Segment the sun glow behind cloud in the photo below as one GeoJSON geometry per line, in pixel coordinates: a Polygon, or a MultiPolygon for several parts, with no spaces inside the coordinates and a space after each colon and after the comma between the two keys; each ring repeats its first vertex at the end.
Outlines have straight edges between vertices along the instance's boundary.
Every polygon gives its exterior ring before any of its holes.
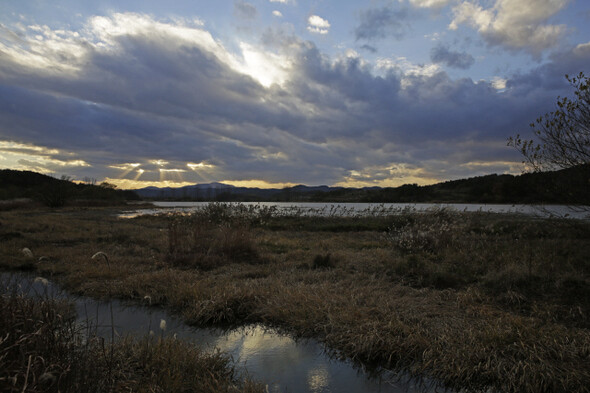
{"type": "Polygon", "coordinates": [[[85,161],[76,157],[76,154],[55,149],[29,144],[20,143],[9,141],[0,141],[0,168],[10,168],[18,170],[29,170],[47,174],[51,174],[68,169],[91,166],[85,161]]]}
{"type": "Polygon", "coordinates": [[[124,177],[134,170],[139,168],[141,164],[139,163],[126,163],[124,164],[114,165],[110,165],[109,168],[117,169],[122,171],[121,177],[123,178],[124,177]]]}
{"type": "Polygon", "coordinates": [[[375,166],[366,168],[362,170],[351,170],[342,182],[335,184],[335,186],[348,187],[372,187],[376,186],[383,187],[397,187],[406,184],[411,184],[426,185],[436,183],[441,180],[430,174],[423,168],[401,164],[392,164],[387,166],[375,166]]]}
{"type": "Polygon", "coordinates": [[[211,169],[215,167],[214,165],[205,163],[204,162],[194,163],[190,162],[185,165],[188,167],[192,170],[209,169],[211,169]]]}
{"type": "Polygon", "coordinates": [[[253,46],[245,42],[241,42],[240,47],[244,61],[242,65],[238,67],[239,71],[252,77],[265,87],[269,87],[273,84],[283,85],[288,76],[289,62],[283,57],[269,52],[265,52],[257,49],[253,46]]]}
{"type": "Polygon", "coordinates": [[[16,45],[7,45],[0,41],[0,51],[12,58],[12,60],[27,67],[34,67],[49,73],[73,74],[79,72],[85,64],[86,57],[94,51],[107,54],[123,51],[121,46],[123,37],[134,37],[148,34],[152,32],[159,32],[162,40],[170,36],[179,48],[194,46],[201,48],[212,54],[221,62],[239,72],[250,76],[266,88],[275,83],[282,84],[286,80],[290,64],[286,59],[276,54],[265,52],[246,42],[239,42],[241,53],[235,54],[227,50],[222,43],[214,39],[210,33],[203,29],[203,22],[199,20],[186,20],[177,18],[174,23],[161,22],[144,15],[133,13],[115,13],[109,16],[95,16],[89,19],[85,29],[81,32],[61,30],[52,30],[47,26],[32,25],[19,27],[21,38],[16,45]]]}
{"type": "Polygon", "coordinates": [[[260,50],[254,46],[245,42],[238,43],[242,54],[234,54],[227,50],[222,43],[214,39],[209,32],[203,29],[201,21],[176,20],[176,25],[157,21],[143,15],[128,14],[115,14],[110,17],[95,17],[91,19],[90,26],[91,35],[97,40],[96,47],[106,50],[116,50],[119,46],[118,37],[144,34],[148,31],[158,31],[163,34],[176,38],[180,47],[186,44],[199,47],[216,56],[218,60],[235,70],[252,77],[265,87],[270,87],[273,83],[282,84],[286,79],[289,65],[284,57],[260,50]]]}
{"type": "Polygon", "coordinates": [[[298,184],[293,183],[270,182],[263,180],[224,180],[220,182],[222,183],[232,185],[238,187],[263,188],[279,188],[292,187],[298,184]]]}
{"type": "Polygon", "coordinates": [[[106,177],[104,180],[105,182],[116,185],[119,189],[137,189],[147,187],[170,187],[174,188],[188,186],[193,185],[196,183],[188,181],[166,180],[161,181],[159,180],[151,181],[153,180],[147,180],[125,179],[106,177]]]}
{"type": "Polygon", "coordinates": [[[171,162],[167,160],[159,159],[151,159],[143,162],[112,164],[107,167],[119,171],[118,175],[112,175],[108,177],[108,182],[116,185],[120,188],[140,188],[149,186],[166,187],[179,187],[199,183],[207,183],[219,180],[215,176],[216,166],[205,162],[189,162],[185,163],[181,162],[171,162]]]}

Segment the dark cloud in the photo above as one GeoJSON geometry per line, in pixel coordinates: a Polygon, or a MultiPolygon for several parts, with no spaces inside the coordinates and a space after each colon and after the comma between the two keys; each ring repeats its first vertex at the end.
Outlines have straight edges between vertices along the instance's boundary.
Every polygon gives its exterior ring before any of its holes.
{"type": "Polygon", "coordinates": [[[408,16],[408,9],[395,10],[389,7],[385,7],[377,9],[369,9],[360,13],[360,23],[355,30],[355,35],[357,40],[371,40],[392,37],[399,40],[404,37],[408,30],[408,25],[406,20],[408,16]]]}
{"type": "MultiPolygon", "coordinates": [[[[556,96],[571,94],[562,74],[586,71],[590,56],[585,47],[565,49],[548,63],[529,72],[510,76],[505,90],[499,93],[489,82],[452,78],[443,72],[422,75],[403,71],[400,65],[378,73],[358,56],[328,57],[314,45],[279,31],[268,31],[264,40],[281,56],[288,57],[289,76],[284,83],[263,87],[254,77],[237,70],[234,57],[199,28],[185,31],[179,35],[177,30],[156,24],[143,30],[135,30],[106,39],[116,50],[103,50],[89,40],[83,44],[89,49],[73,71],[58,71],[25,66],[7,53],[0,53],[0,139],[61,150],[62,161],[69,157],[62,152],[73,152],[72,160],[81,158],[92,167],[66,167],[68,174],[102,178],[106,170],[112,176],[122,173],[120,169],[108,169],[113,164],[140,163],[147,169],[152,160],[167,160],[166,168],[187,170],[186,163],[206,163],[215,167],[196,173],[191,179],[232,180],[264,179],[268,181],[316,184],[332,184],[342,181],[353,171],[362,172],[363,178],[383,179],[415,173],[422,177],[446,179],[510,169],[506,163],[521,161],[517,151],[505,147],[507,136],[527,132],[530,121],[553,107],[556,96]]],[[[159,175],[155,169],[141,178],[159,175]]]]}
{"type": "Polygon", "coordinates": [[[465,52],[451,51],[449,47],[440,43],[432,48],[430,54],[431,61],[434,63],[440,63],[452,68],[464,69],[468,69],[474,64],[475,60],[472,55],[465,52]]]}
{"type": "Polygon", "coordinates": [[[374,47],[370,45],[366,44],[365,44],[361,46],[361,49],[363,49],[367,51],[372,53],[376,53],[377,51],[378,50],[374,47]]]}
{"type": "Polygon", "coordinates": [[[548,63],[541,65],[530,72],[524,73],[518,73],[512,76],[507,83],[507,87],[516,94],[525,97],[533,96],[540,92],[544,93],[548,91],[554,95],[554,99],[557,95],[566,96],[571,96],[572,92],[564,75],[576,75],[580,72],[584,72],[587,76],[590,72],[590,44],[583,44],[572,48],[565,48],[552,54],[548,63]]]}
{"type": "Polygon", "coordinates": [[[234,11],[236,15],[240,18],[245,19],[256,19],[258,12],[255,6],[249,3],[242,0],[238,0],[234,2],[234,11]]]}

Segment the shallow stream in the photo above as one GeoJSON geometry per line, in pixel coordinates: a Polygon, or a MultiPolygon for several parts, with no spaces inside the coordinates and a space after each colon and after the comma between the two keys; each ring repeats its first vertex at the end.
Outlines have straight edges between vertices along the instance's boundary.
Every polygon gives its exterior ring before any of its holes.
{"type": "Polygon", "coordinates": [[[250,376],[267,384],[269,392],[330,393],[370,393],[377,392],[390,393],[435,392],[436,388],[404,378],[394,383],[395,375],[388,373],[382,373],[378,376],[371,375],[348,362],[334,359],[327,353],[322,344],[312,340],[297,340],[273,330],[256,325],[226,331],[222,330],[195,328],[189,326],[160,308],[137,305],[115,300],[109,302],[74,296],[63,291],[55,284],[47,280],[21,274],[0,273],[0,291],[4,292],[9,285],[17,285],[20,291],[32,296],[36,295],[66,298],[74,303],[80,322],[97,334],[106,338],[111,338],[111,319],[110,308],[112,304],[115,331],[118,336],[132,335],[139,336],[150,334],[169,336],[175,335],[179,338],[191,340],[204,348],[212,350],[217,348],[231,355],[239,368],[243,367],[250,376]],[[166,322],[165,330],[160,329],[162,319],[166,322]]]}

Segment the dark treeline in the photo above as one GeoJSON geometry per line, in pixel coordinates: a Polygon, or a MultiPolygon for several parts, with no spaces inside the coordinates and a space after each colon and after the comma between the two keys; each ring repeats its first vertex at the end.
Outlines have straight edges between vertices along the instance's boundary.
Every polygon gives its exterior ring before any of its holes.
{"type": "Polygon", "coordinates": [[[68,204],[101,205],[106,204],[121,203],[127,200],[139,200],[138,196],[133,191],[117,190],[114,185],[103,183],[98,185],[73,182],[65,176],[60,179],[30,171],[0,170],[0,200],[7,200],[25,198],[40,202],[51,207],[60,207],[68,204]]]}
{"type": "Polygon", "coordinates": [[[336,190],[316,196],[318,201],[336,201],[383,202],[484,203],[516,203],[523,204],[536,203],[577,204],[590,205],[590,164],[578,167],[552,172],[528,173],[516,176],[510,175],[491,175],[444,182],[427,186],[419,186],[415,184],[409,184],[394,188],[368,189],[348,189],[336,190]]]}

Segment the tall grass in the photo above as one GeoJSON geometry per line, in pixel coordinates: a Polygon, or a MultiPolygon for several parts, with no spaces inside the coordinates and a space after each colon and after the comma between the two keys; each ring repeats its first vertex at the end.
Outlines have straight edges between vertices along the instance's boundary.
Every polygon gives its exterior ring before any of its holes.
{"type": "Polygon", "coordinates": [[[261,262],[258,250],[250,231],[250,225],[238,217],[230,215],[231,211],[213,204],[208,210],[189,216],[177,216],[171,217],[168,226],[168,246],[167,261],[174,266],[189,268],[199,268],[203,270],[209,270],[229,263],[238,262],[256,263],[261,262]]]}
{"type": "Polygon", "coordinates": [[[204,352],[191,343],[169,338],[147,336],[138,340],[123,338],[114,343],[110,352],[106,350],[104,340],[99,337],[83,335],[85,327],[77,324],[72,305],[66,301],[54,299],[46,295],[31,297],[24,296],[4,285],[0,299],[0,390],[4,392],[100,392],[123,391],[176,392],[263,392],[263,387],[242,376],[233,366],[229,358],[219,352],[204,352]]]}

